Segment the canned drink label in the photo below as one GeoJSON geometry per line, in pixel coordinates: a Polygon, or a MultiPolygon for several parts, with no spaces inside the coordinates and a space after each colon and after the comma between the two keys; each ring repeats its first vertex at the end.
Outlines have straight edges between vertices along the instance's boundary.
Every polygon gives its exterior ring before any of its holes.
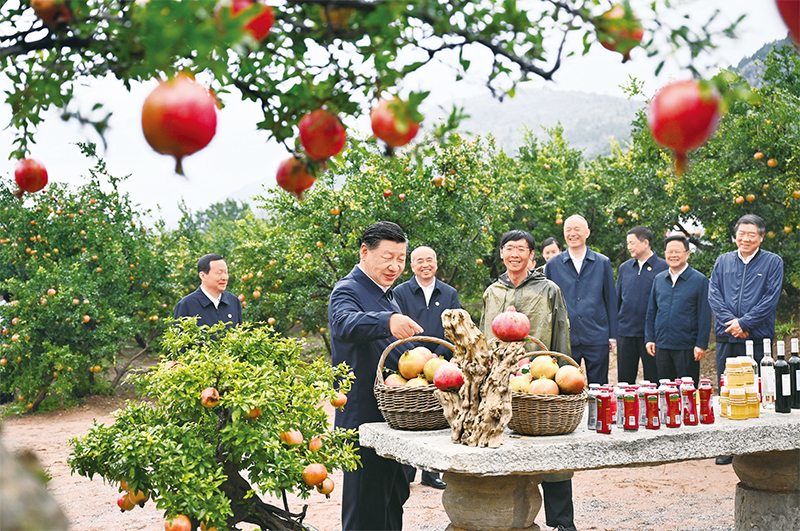
{"type": "Polygon", "coordinates": [[[646,429],[660,429],[659,400],[657,393],[649,393],[646,397],[646,429]]]}
{"type": "Polygon", "coordinates": [[[625,417],[624,422],[624,429],[629,430],[638,430],[639,426],[639,405],[637,396],[633,393],[626,392],[624,399],[624,404],[625,408],[624,413],[625,417]]]}

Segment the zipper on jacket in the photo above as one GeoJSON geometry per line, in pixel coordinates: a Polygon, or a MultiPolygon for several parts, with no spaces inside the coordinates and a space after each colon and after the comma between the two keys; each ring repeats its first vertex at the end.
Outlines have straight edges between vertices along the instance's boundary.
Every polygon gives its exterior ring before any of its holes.
{"type": "Polygon", "coordinates": [[[739,296],[737,308],[737,315],[742,315],[742,311],[741,307],[743,294],[745,283],[746,272],[747,268],[747,264],[743,264],[744,267],[743,272],[741,284],[739,292],[739,296]]]}

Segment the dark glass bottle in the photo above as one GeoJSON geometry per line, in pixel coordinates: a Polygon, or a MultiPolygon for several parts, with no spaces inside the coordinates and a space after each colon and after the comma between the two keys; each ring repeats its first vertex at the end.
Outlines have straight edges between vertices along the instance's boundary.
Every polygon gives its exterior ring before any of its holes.
{"type": "Polygon", "coordinates": [[[789,366],[785,358],[785,348],[784,341],[777,341],[777,360],[774,364],[776,386],[775,391],[775,411],[778,413],[791,413],[791,394],[792,392],[790,380],[789,366]]]}
{"type": "Polygon", "coordinates": [[[800,357],[798,343],[798,338],[791,338],[791,356],[788,361],[790,373],[790,381],[792,393],[791,409],[800,409],[800,357]]]}

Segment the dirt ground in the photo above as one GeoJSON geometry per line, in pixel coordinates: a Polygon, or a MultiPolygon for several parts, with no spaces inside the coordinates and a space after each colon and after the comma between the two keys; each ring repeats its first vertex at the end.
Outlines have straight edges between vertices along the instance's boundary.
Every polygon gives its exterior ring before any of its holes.
{"type": "MultiPolygon", "coordinates": [[[[576,527],[582,531],[686,531],[690,530],[729,531],[733,529],[734,497],[737,480],[731,466],[717,466],[712,459],[653,467],[577,472],[573,480],[576,527]]],[[[163,530],[163,513],[152,503],[123,515],[116,506],[117,488],[97,477],[93,480],[71,474],[67,461],[70,450],[68,439],[85,434],[93,419],[103,423],[112,423],[111,413],[123,405],[122,399],[114,397],[92,397],[82,405],[69,410],[30,416],[6,418],[0,436],[10,452],[31,449],[53,477],[48,488],[61,504],[71,522],[71,531],[104,531],[109,529],[159,531],[163,530]]],[[[419,475],[411,487],[411,496],[405,506],[404,529],[412,531],[443,531],[449,522],[441,504],[441,492],[419,485],[419,475]]],[[[322,531],[336,531],[340,528],[341,490],[336,489],[329,500],[317,494],[305,501],[289,497],[290,510],[297,513],[305,502],[309,504],[307,522],[322,531]]],[[[541,512],[535,521],[545,530],[544,517],[541,512]]],[[[337,486],[341,485],[341,472],[332,475],[337,486]]],[[[274,505],[281,505],[277,500],[270,500],[274,505]]],[[[254,527],[241,526],[246,531],[254,527]]],[[[612,362],[612,375],[616,372],[612,362]]]]}

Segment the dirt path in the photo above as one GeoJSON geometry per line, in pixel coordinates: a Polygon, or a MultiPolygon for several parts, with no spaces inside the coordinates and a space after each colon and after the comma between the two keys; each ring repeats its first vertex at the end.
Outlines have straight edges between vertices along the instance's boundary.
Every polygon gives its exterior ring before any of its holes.
{"type": "MultiPolygon", "coordinates": [[[[598,530],[674,531],[678,530],[729,531],[733,529],[734,494],[737,479],[730,466],[716,466],[712,459],[653,467],[579,472],[574,479],[576,526],[582,531],[598,530]]],[[[123,405],[121,398],[93,397],[83,405],[66,411],[6,419],[0,436],[10,451],[31,448],[53,476],[48,488],[62,505],[71,522],[71,531],[143,530],[158,531],[163,530],[163,513],[150,503],[129,513],[121,513],[116,506],[117,489],[97,477],[93,480],[71,474],[67,461],[70,449],[68,442],[71,437],[84,434],[94,418],[103,424],[112,422],[111,412],[123,405]]],[[[449,523],[441,504],[441,491],[423,487],[417,482],[412,484],[411,497],[406,504],[405,529],[412,531],[442,531],[449,523]]],[[[307,522],[324,531],[337,531],[340,527],[341,491],[336,489],[329,500],[315,494],[306,502],[290,497],[290,507],[294,512],[309,502],[307,522]]],[[[544,516],[540,513],[535,522],[544,527],[544,516]]],[[[341,473],[334,475],[334,481],[341,486],[341,473]]]]}

